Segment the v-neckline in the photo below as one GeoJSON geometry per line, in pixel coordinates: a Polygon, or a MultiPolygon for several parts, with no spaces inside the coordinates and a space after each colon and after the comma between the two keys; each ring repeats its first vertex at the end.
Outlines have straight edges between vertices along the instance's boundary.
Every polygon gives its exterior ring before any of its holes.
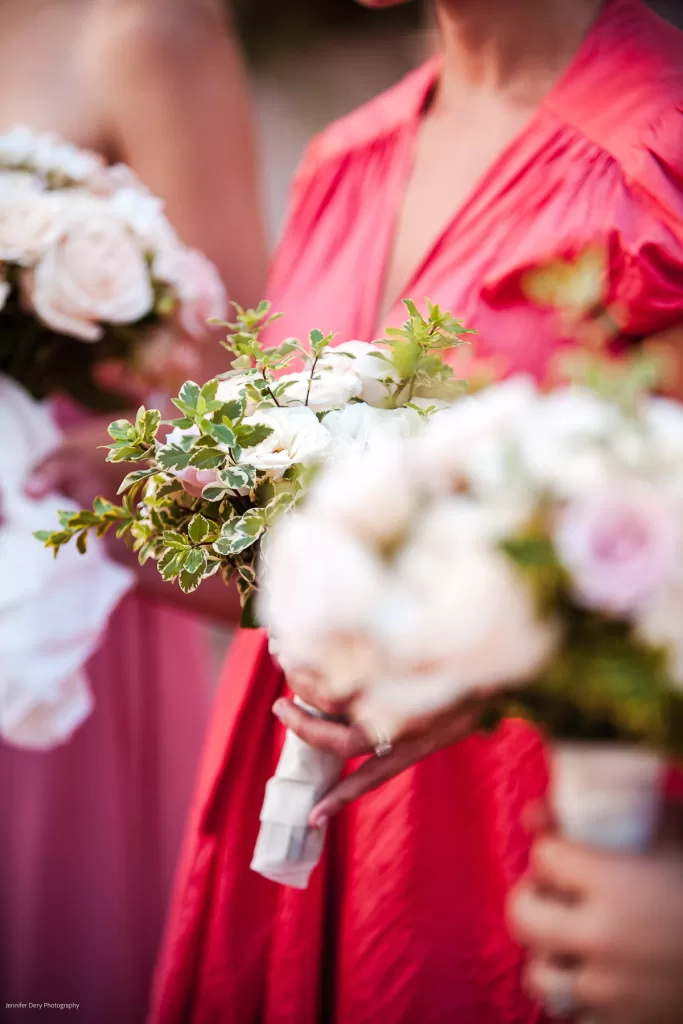
{"type": "Polygon", "coordinates": [[[392,197],[392,208],[384,243],[374,302],[373,327],[374,337],[379,337],[385,327],[394,320],[404,298],[419,298],[411,294],[425,269],[447,237],[495,181],[499,178],[498,193],[505,183],[505,169],[514,156],[538,127],[548,109],[572,78],[576,69],[582,62],[596,32],[602,24],[616,0],[606,0],[601,10],[590,26],[571,60],[521,128],[515,133],[478,179],[462,203],[444,223],[417,261],[399,295],[393,298],[386,293],[404,201],[414,170],[421,129],[427,104],[436,87],[443,65],[441,56],[433,58],[424,67],[424,76],[420,82],[415,104],[411,108],[404,123],[405,133],[399,169],[396,176],[392,197]]]}

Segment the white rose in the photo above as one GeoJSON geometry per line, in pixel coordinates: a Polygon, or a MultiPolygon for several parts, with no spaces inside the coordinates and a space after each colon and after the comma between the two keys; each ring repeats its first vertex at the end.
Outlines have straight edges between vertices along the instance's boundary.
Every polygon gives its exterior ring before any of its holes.
{"type": "Polygon", "coordinates": [[[283,517],[269,532],[263,541],[259,596],[259,619],[277,640],[278,656],[291,672],[307,671],[320,674],[322,686],[329,686],[331,696],[353,690],[378,670],[380,652],[366,630],[373,608],[387,585],[383,565],[349,534],[304,512],[283,517]]]}
{"type": "Polygon", "coordinates": [[[323,412],[340,408],[348,404],[352,399],[360,396],[363,386],[360,378],[355,371],[347,369],[343,371],[319,364],[316,368],[311,380],[311,369],[281,376],[278,381],[279,384],[289,384],[279,401],[286,406],[307,405],[313,412],[323,412]]]}
{"type": "Polygon", "coordinates": [[[27,182],[15,181],[11,184],[0,181],[0,247],[0,260],[31,266],[45,253],[58,235],[66,212],[71,208],[71,200],[67,192],[40,192],[31,181],[30,176],[20,176],[28,178],[27,182]]]}
{"type": "Polygon", "coordinates": [[[87,341],[98,341],[104,333],[100,323],[128,324],[136,322],[152,311],[154,297],[146,263],[139,247],[130,233],[118,219],[106,214],[72,220],[51,246],[36,268],[31,298],[36,314],[53,330],[87,341]]]}
{"type": "Polygon", "coordinates": [[[255,446],[243,449],[240,460],[241,464],[254,466],[258,470],[265,473],[273,480],[279,480],[290,467],[296,464],[304,464],[322,455],[328,446],[330,439],[329,433],[316,417],[310,408],[296,406],[291,408],[271,407],[262,407],[242,421],[246,425],[263,425],[271,428],[272,432],[264,441],[255,446]]]}
{"type": "Polygon", "coordinates": [[[536,485],[563,498],[572,498],[588,492],[603,482],[610,467],[609,447],[620,425],[620,412],[593,393],[581,388],[564,388],[539,398],[535,408],[521,418],[515,429],[522,464],[536,485]]]}
{"type": "Polygon", "coordinates": [[[519,376],[482,391],[478,396],[462,398],[430,420],[420,445],[420,461],[426,485],[435,493],[445,493],[466,488],[481,496],[486,496],[498,492],[509,494],[511,485],[509,456],[512,434],[519,421],[527,415],[537,400],[535,385],[530,378],[519,376]]]}
{"type": "Polygon", "coordinates": [[[370,406],[382,407],[391,393],[381,381],[389,377],[397,385],[400,379],[398,373],[392,365],[384,359],[377,357],[387,353],[379,346],[359,341],[350,341],[330,348],[326,351],[319,364],[336,372],[348,372],[360,376],[362,387],[359,397],[370,406]]]}
{"type": "Polygon", "coordinates": [[[322,420],[332,437],[331,451],[334,455],[343,454],[355,449],[361,450],[381,439],[398,439],[416,436],[423,428],[424,420],[417,411],[405,408],[393,410],[376,408],[362,402],[349,405],[341,410],[328,412],[322,420]]]}
{"type": "Polygon", "coordinates": [[[472,505],[465,499],[446,499],[425,515],[395,563],[396,582],[385,605],[377,608],[376,623],[395,662],[398,677],[415,676],[415,686],[419,688],[421,675],[450,673],[452,682],[449,703],[473,691],[523,682],[533,676],[555,651],[558,631],[539,619],[532,594],[510,561],[494,546],[507,524],[478,505],[472,505]]]}
{"type": "Polygon", "coordinates": [[[351,450],[346,456],[335,459],[311,486],[307,500],[311,513],[352,532],[368,543],[380,546],[394,542],[408,529],[416,510],[420,496],[409,447],[404,443],[390,440],[378,440],[365,451],[351,450]]]}
{"type": "Polygon", "coordinates": [[[6,278],[6,267],[0,263],[0,311],[2,311],[8,299],[11,292],[11,287],[6,278]]]}
{"type": "MultiPolygon", "coordinates": [[[[143,187],[139,185],[120,188],[108,199],[109,211],[124,222],[136,236],[145,250],[155,252],[167,251],[173,253],[179,246],[177,235],[165,215],[163,201],[143,187]]],[[[161,280],[165,280],[163,274],[154,273],[161,280]]]]}
{"type": "Polygon", "coordinates": [[[669,660],[668,666],[672,681],[679,687],[683,687],[683,570],[679,567],[674,577],[641,612],[637,619],[637,633],[644,642],[653,646],[667,648],[669,660]]]}
{"type": "Polygon", "coordinates": [[[215,266],[200,253],[193,250],[177,247],[160,253],[152,266],[154,279],[163,281],[173,288],[180,302],[179,320],[183,330],[193,338],[200,339],[209,331],[208,321],[212,319],[225,320],[227,313],[227,299],[225,289],[215,266]]]}

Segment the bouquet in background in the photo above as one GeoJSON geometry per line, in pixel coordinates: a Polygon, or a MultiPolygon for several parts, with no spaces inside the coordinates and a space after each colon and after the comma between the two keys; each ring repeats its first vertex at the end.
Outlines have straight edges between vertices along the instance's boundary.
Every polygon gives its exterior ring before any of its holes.
{"type": "MultiPolygon", "coordinates": [[[[258,589],[257,559],[262,542],[276,522],[299,503],[319,468],[327,462],[346,461],[377,439],[406,438],[419,434],[432,415],[463,388],[441,357],[467,334],[461,323],[432,305],[424,319],[412,302],[406,302],[409,319],[377,345],[350,342],[333,347],[332,336],[313,329],[307,351],[295,338],[266,349],[260,335],[275,320],[265,302],[257,310],[239,311],[226,345],[235,358],[231,372],[202,386],[187,381],[174,403],[181,414],[163,440],[158,434],[162,419],[159,411],[140,409],[135,423],[120,421],[112,424],[109,461],[133,463],[133,470],[122,483],[123,502],[119,506],[98,498],[91,511],[61,514],[61,530],[39,535],[56,552],[74,541],[84,551],[91,531],[101,537],[112,528],[135,548],[141,561],[155,559],[163,578],[189,593],[216,572],[237,584],[244,609],[244,625],[254,625],[254,598],[258,589]]],[[[253,868],[286,884],[305,886],[322,850],[323,833],[307,828],[308,812],[342,772],[343,760],[310,748],[288,733],[276,777],[269,783],[253,868]]],[[[271,636],[273,652],[287,651],[278,634],[271,636]]],[[[317,557],[314,539],[310,557],[317,557]]],[[[283,667],[296,669],[284,659],[283,667]]]]}
{"type": "Polygon", "coordinates": [[[14,379],[38,400],[62,392],[91,408],[110,411],[126,406],[126,398],[107,385],[107,369],[116,368],[141,387],[177,388],[197,364],[197,343],[206,335],[208,318],[225,316],[226,298],[216,269],[204,256],[183,246],[163,213],[163,206],[123,164],[108,168],[97,155],[79,149],[55,137],[18,127],[0,136],[0,372],[14,379]]]}
{"type": "Polygon", "coordinates": [[[126,405],[126,396],[117,391],[116,380],[141,388],[176,387],[196,363],[208,316],[224,315],[225,296],[215,268],[202,256],[183,247],[163,214],[162,203],[148,192],[126,166],[107,168],[100,158],[53,137],[19,127],[0,135],[0,424],[2,439],[0,464],[0,735],[18,745],[45,748],[65,741],[90,712],[92,701],[83,666],[97,646],[110,613],[132,582],[132,574],[109,561],[95,546],[84,560],[71,553],[57,565],[35,546],[33,531],[57,515],[64,498],[30,501],[23,488],[32,466],[59,444],[59,433],[43,400],[62,395],[92,409],[113,410],[126,405]]]}

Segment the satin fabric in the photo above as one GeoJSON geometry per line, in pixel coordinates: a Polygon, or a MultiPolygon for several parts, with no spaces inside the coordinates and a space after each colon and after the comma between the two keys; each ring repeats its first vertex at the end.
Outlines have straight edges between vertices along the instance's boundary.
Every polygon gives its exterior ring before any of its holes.
{"type": "MultiPolygon", "coordinates": [[[[547,762],[540,738],[522,722],[510,722],[493,738],[476,736],[430,757],[344,812],[333,824],[324,861],[305,893],[280,888],[248,871],[265,783],[274,768],[282,737],[270,707],[285,687],[259,633],[241,633],[225,668],[190,822],[158,974],[151,1017],[154,1024],[447,1024],[531,1024],[540,1016],[520,987],[521,953],[508,934],[504,917],[505,895],[526,867],[529,842],[521,812],[547,789],[547,762]]],[[[525,305],[519,285],[522,269],[547,255],[601,238],[609,242],[611,295],[630,306],[626,341],[683,321],[683,37],[634,0],[610,0],[569,69],[527,125],[495,163],[416,268],[403,294],[437,301],[480,332],[474,343],[475,358],[497,357],[500,370],[544,376],[555,353],[567,343],[554,316],[525,305]]],[[[306,336],[311,327],[338,332],[337,338],[371,340],[379,334],[380,306],[397,215],[410,170],[422,110],[440,72],[437,61],[422,68],[384,95],[324,132],[309,148],[293,189],[290,218],[272,273],[269,295],[284,315],[273,337],[306,336]]],[[[392,325],[402,321],[398,303],[387,318],[392,325]]]]}

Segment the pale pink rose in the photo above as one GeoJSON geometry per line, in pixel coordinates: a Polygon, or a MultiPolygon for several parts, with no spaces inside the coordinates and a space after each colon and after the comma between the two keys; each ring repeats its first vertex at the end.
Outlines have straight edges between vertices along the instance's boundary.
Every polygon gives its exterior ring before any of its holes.
{"type": "MultiPolygon", "coordinates": [[[[172,474],[182,483],[184,489],[194,497],[201,497],[203,488],[216,483],[218,479],[218,471],[213,469],[205,470],[199,470],[195,467],[190,466],[183,470],[176,471],[172,474]]],[[[178,444],[183,437],[190,436],[199,436],[200,432],[197,427],[191,427],[187,429],[176,427],[167,435],[166,444],[178,444]]]]}
{"type": "Polygon", "coordinates": [[[61,232],[35,268],[30,297],[33,308],[40,319],[56,331],[90,342],[98,341],[103,335],[102,323],[128,324],[136,322],[152,311],[154,297],[147,267],[141,249],[129,231],[116,217],[94,211],[88,217],[81,216],[66,222],[61,232]]]}
{"type": "Polygon", "coordinates": [[[199,252],[178,247],[166,249],[157,256],[153,268],[153,277],[171,286],[176,293],[180,303],[179,319],[183,330],[192,337],[199,339],[207,335],[209,319],[225,320],[227,313],[227,300],[224,287],[215,266],[199,252]]]}
{"type": "Polygon", "coordinates": [[[569,504],[559,516],[554,532],[554,540],[561,559],[570,573],[577,598],[585,606],[613,615],[631,615],[649,601],[666,582],[675,558],[679,539],[675,516],[664,496],[655,488],[643,483],[628,482],[614,485],[569,504]]]}

